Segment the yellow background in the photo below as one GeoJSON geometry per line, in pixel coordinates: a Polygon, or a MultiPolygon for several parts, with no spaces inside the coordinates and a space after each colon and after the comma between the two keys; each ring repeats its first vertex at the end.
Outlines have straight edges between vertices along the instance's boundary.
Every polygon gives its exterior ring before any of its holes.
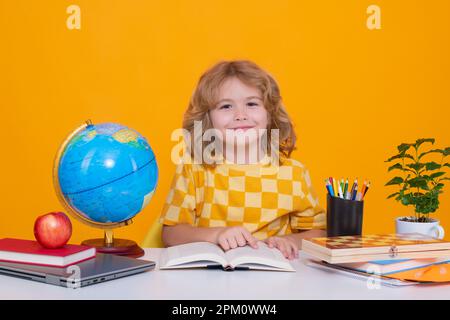
{"type": "MultiPolygon", "coordinates": [[[[368,178],[373,184],[367,195],[364,211],[364,233],[394,232],[394,217],[413,213],[412,207],[404,207],[386,196],[397,189],[383,186],[393,176],[384,160],[395,153],[398,144],[424,137],[436,137],[438,147],[449,147],[450,85],[450,2],[446,0],[422,1],[340,1],[259,0],[83,1],[32,1],[0,0],[0,87],[1,125],[0,237],[17,237],[33,239],[33,225],[36,217],[50,211],[64,210],[55,195],[52,182],[52,163],[59,145],[68,133],[88,119],[94,122],[117,122],[135,129],[148,138],[156,154],[160,172],[158,186],[152,202],[136,218],[131,226],[115,230],[116,237],[128,238],[141,242],[162,208],[175,169],[169,157],[175,142],[170,141],[171,132],[181,126],[181,119],[197,80],[204,70],[222,59],[251,59],[273,74],[279,83],[286,106],[295,123],[299,146],[294,156],[309,167],[315,187],[324,206],[326,193],[323,181],[327,176],[368,178]],[[81,30],[68,30],[66,7],[75,3],[81,7],[81,30]],[[366,28],[367,8],[372,3],[381,7],[381,31],[366,28]]],[[[88,238],[102,237],[102,231],[90,228],[72,219],[74,230],[71,242],[76,243],[88,238]]],[[[439,219],[450,234],[450,185],[440,199],[441,205],[434,217],[439,219]]]]}

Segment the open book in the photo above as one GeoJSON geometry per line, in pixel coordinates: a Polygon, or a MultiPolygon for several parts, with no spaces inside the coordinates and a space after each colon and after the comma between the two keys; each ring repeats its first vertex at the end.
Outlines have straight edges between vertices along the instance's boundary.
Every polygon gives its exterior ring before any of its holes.
{"type": "Polygon", "coordinates": [[[225,252],[217,245],[207,242],[195,242],[191,243],[175,246],[164,249],[160,258],[159,269],[205,268],[222,268],[225,270],[257,270],[288,271],[295,272],[295,270],[287,259],[282,254],[277,248],[269,248],[264,242],[258,242],[258,248],[255,249],[248,246],[236,248],[225,252]]]}

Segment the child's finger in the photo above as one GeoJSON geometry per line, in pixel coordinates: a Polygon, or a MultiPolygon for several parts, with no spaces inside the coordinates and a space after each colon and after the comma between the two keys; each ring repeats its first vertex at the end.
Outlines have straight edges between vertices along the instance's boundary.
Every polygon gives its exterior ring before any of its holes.
{"type": "Polygon", "coordinates": [[[221,239],[219,240],[219,244],[225,252],[226,251],[230,249],[230,248],[228,243],[224,237],[223,239],[221,239]]]}
{"type": "Polygon", "coordinates": [[[236,241],[235,237],[231,237],[227,239],[228,243],[229,243],[230,247],[231,248],[233,249],[238,247],[237,241],[236,241]]]}
{"type": "Polygon", "coordinates": [[[291,243],[288,244],[289,259],[291,260],[295,258],[295,245],[291,243]]]}
{"type": "Polygon", "coordinates": [[[296,250],[295,246],[292,246],[291,249],[291,258],[293,259],[297,258],[298,252],[297,254],[298,250],[296,250]]]}
{"type": "Polygon", "coordinates": [[[287,242],[285,243],[286,247],[287,257],[289,260],[293,259],[294,252],[292,246],[293,245],[289,242],[287,242]]]}
{"type": "Polygon", "coordinates": [[[272,238],[267,238],[261,241],[263,242],[269,247],[271,247],[271,243],[270,239],[272,238]]]}
{"type": "Polygon", "coordinates": [[[290,259],[291,254],[291,250],[289,245],[285,242],[283,240],[284,247],[285,245],[285,251],[284,249],[285,255],[285,257],[288,259],[290,259]]]}
{"type": "Polygon", "coordinates": [[[242,233],[242,234],[248,243],[255,243],[255,245],[258,240],[247,230],[247,229],[243,228],[242,233]]]}
{"type": "Polygon", "coordinates": [[[277,241],[276,243],[276,247],[280,250],[285,257],[288,258],[288,254],[289,256],[285,243],[282,241],[277,241]]]}
{"type": "Polygon", "coordinates": [[[239,247],[245,246],[247,243],[247,242],[245,238],[242,234],[239,234],[236,236],[236,240],[239,247]]]}
{"type": "Polygon", "coordinates": [[[299,250],[297,244],[293,243],[292,246],[293,254],[294,258],[298,258],[298,254],[299,250]]]}
{"type": "Polygon", "coordinates": [[[246,240],[249,245],[253,248],[258,248],[257,241],[257,239],[250,234],[251,233],[247,231],[246,233],[245,230],[242,234],[246,240]]]}

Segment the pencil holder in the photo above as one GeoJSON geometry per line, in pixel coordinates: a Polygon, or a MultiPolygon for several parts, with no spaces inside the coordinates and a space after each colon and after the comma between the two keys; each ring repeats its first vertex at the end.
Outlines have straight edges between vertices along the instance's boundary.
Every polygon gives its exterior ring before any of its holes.
{"type": "Polygon", "coordinates": [[[348,200],[332,196],[328,193],[327,198],[327,237],[340,236],[361,235],[362,231],[363,213],[363,201],[348,200]]]}

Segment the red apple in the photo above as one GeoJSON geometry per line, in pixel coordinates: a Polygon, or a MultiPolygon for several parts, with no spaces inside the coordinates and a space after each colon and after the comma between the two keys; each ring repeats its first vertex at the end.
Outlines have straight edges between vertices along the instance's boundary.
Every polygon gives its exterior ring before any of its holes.
{"type": "Polygon", "coordinates": [[[65,213],[61,212],[50,212],[37,218],[34,225],[34,234],[36,239],[43,247],[51,249],[63,247],[67,243],[70,238],[72,234],[72,225],[70,220],[65,213]]]}

